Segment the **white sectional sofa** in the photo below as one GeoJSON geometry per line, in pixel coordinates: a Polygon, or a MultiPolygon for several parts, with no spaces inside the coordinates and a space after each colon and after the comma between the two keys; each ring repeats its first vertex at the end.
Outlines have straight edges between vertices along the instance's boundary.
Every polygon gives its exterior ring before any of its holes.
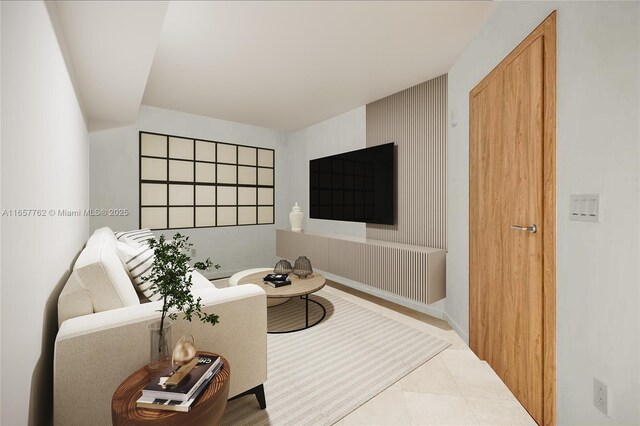
{"type": "MultiPolygon", "coordinates": [[[[114,391],[127,376],[148,363],[150,354],[150,339],[147,325],[159,319],[160,302],[142,303],[117,252],[115,234],[108,228],[100,228],[93,233],[75,263],[73,271],[59,297],[58,306],[59,331],[56,338],[54,361],[54,425],[111,425],[111,399],[114,391]]],[[[203,312],[219,314],[220,323],[214,326],[202,323],[196,319],[192,323],[179,319],[172,329],[173,344],[182,334],[189,333],[194,336],[197,348],[222,354],[229,362],[231,370],[229,397],[254,393],[264,409],[264,393],[262,385],[267,378],[267,332],[266,299],[264,291],[259,286],[247,285],[217,289],[200,273],[194,271],[192,293],[202,298],[203,312]]]]}

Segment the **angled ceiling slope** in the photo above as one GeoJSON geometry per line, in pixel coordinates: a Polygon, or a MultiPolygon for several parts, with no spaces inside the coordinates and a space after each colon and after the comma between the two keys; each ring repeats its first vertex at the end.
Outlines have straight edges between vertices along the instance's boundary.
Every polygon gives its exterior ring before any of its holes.
{"type": "Polygon", "coordinates": [[[386,96],[447,72],[460,53],[477,33],[493,10],[494,2],[476,1],[301,1],[247,2],[225,1],[59,1],[54,3],[78,90],[92,129],[134,123],[141,103],[159,107],[288,131],[305,127],[386,96]]]}
{"type": "Polygon", "coordinates": [[[169,1],[56,1],[55,7],[64,35],[67,52],[73,67],[77,86],[87,115],[91,123],[129,124],[135,122],[141,102],[168,5],[169,1]]]}
{"type": "Polygon", "coordinates": [[[448,72],[457,57],[482,27],[494,8],[493,2],[407,1],[193,2],[171,1],[143,100],[144,104],[283,130],[294,130],[310,125],[448,72]]]}

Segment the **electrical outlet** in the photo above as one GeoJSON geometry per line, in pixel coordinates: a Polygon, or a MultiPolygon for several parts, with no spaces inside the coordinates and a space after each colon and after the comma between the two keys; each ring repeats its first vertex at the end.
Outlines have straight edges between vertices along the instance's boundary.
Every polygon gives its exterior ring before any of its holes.
{"type": "Polygon", "coordinates": [[[196,255],[196,250],[197,249],[193,248],[191,250],[191,257],[195,257],[196,255]]]}
{"type": "Polygon", "coordinates": [[[595,406],[606,415],[608,414],[608,392],[607,385],[603,382],[594,377],[594,386],[593,401],[595,406]]]}

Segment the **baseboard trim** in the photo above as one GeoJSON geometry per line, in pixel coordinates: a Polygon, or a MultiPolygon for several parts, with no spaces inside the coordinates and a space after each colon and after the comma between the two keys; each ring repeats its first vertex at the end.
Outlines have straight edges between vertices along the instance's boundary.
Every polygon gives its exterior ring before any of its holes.
{"type": "Polygon", "coordinates": [[[458,324],[445,312],[444,313],[444,317],[443,319],[449,323],[449,324],[464,341],[468,346],[469,343],[469,338],[468,336],[458,324]]]}
{"type": "Polygon", "coordinates": [[[446,320],[444,311],[422,303],[418,302],[381,290],[369,286],[355,281],[320,270],[317,271],[321,273],[327,278],[338,283],[372,295],[408,308],[420,312],[430,315],[439,319],[446,320]]]}

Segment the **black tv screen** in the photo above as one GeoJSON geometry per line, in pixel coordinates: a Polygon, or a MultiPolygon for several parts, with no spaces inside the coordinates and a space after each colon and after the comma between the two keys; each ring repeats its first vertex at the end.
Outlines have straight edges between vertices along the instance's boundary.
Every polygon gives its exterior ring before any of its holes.
{"type": "Polygon", "coordinates": [[[310,161],[310,218],[385,224],[394,224],[394,143],[387,144],[316,159],[310,161]]]}

